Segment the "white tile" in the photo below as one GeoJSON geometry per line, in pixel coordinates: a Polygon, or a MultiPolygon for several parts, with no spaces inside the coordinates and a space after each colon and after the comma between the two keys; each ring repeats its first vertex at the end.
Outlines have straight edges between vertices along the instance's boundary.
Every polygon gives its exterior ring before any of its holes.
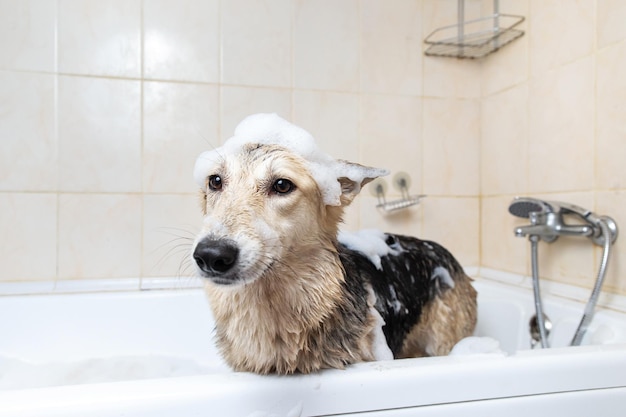
{"type": "Polygon", "coordinates": [[[479,194],[480,120],[480,105],[478,100],[436,99],[424,99],[423,137],[423,169],[424,193],[428,195],[450,195],[467,196],[479,194]]]}
{"type": "Polygon", "coordinates": [[[1,0],[0,5],[0,56],[0,68],[7,69],[42,71],[55,71],[55,40],[56,18],[56,2],[47,0],[1,0]]]}
{"type": "MultiPolygon", "coordinates": [[[[400,171],[408,173],[412,182],[409,190],[410,194],[420,194],[422,190],[422,99],[403,96],[369,95],[361,95],[361,114],[360,118],[361,128],[360,139],[361,156],[360,160],[362,164],[385,168],[391,171],[389,183],[391,185],[393,175],[400,171]]],[[[390,196],[397,196],[401,193],[395,188],[390,186],[388,192],[390,196]]]]}
{"type": "Polygon", "coordinates": [[[434,197],[426,197],[420,205],[423,214],[422,239],[432,240],[444,246],[455,256],[462,266],[472,266],[479,265],[480,258],[479,237],[479,218],[480,214],[478,197],[460,198],[434,197]]]}
{"type": "Polygon", "coordinates": [[[215,82],[219,81],[219,9],[217,0],[151,0],[143,3],[144,23],[144,77],[152,79],[215,82]]]}
{"type": "Polygon", "coordinates": [[[531,0],[530,6],[529,25],[530,65],[531,75],[538,75],[591,54],[594,47],[594,23],[596,0],[581,1],[559,0],[548,1],[540,0],[531,0]]]}
{"type": "Polygon", "coordinates": [[[223,65],[222,82],[229,84],[280,87],[290,87],[292,80],[292,44],[293,8],[294,2],[290,0],[230,0],[221,3],[222,31],[222,47],[223,65]]]}
{"type": "MultiPolygon", "coordinates": [[[[485,96],[520,84],[528,80],[529,72],[529,37],[526,33],[528,32],[527,21],[524,21],[517,29],[524,31],[524,35],[485,58],[482,63],[481,70],[481,85],[483,97],[485,96]]],[[[528,14],[523,12],[522,17],[528,14]]]]}
{"type": "Polygon", "coordinates": [[[195,269],[191,262],[191,252],[194,240],[202,227],[202,215],[200,205],[200,199],[198,194],[161,194],[157,195],[143,195],[143,234],[142,277],[164,276],[184,278],[194,275],[195,269]]]}
{"type": "MultiPolygon", "coordinates": [[[[612,250],[609,260],[604,287],[608,291],[626,295],[626,254],[626,244],[622,234],[616,241],[611,250],[612,250]]],[[[626,226],[626,212],[623,207],[626,207],[626,190],[620,190],[618,191],[604,191],[596,193],[596,206],[594,211],[599,215],[605,215],[612,218],[623,231],[626,226]]],[[[602,248],[596,246],[594,261],[594,272],[599,270],[602,257],[602,248]]]]}
{"type": "Polygon", "coordinates": [[[300,0],[296,1],[295,20],[294,51],[294,85],[299,88],[322,89],[344,91],[357,91],[359,87],[359,23],[358,2],[354,0],[337,1],[333,0],[300,0]]]}
{"type": "Polygon", "coordinates": [[[292,94],[290,90],[284,89],[259,88],[251,87],[241,87],[221,86],[221,132],[220,136],[222,140],[226,140],[232,136],[236,127],[239,122],[249,115],[257,113],[276,113],[281,117],[287,120],[291,120],[292,109],[291,100],[292,94]]]}
{"type": "Polygon", "coordinates": [[[139,77],[141,73],[141,0],[111,0],[107,1],[91,0],[58,0],[58,59],[59,71],[63,73],[131,77],[139,77]]]}
{"type": "Polygon", "coordinates": [[[593,187],[594,177],[593,145],[594,139],[594,96],[593,59],[588,57],[533,78],[530,83],[529,96],[529,192],[552,192],[585,190],[593,187]]]}
{"type": "Polygon", "coordinates": [[[521,194],[526,193],[528,188],[528,84],[523,84],[516,87],[488,97],[482,100],[481,118],[481,194],[486,195],[514,193],[521,194]]]}
{"type": "Polygon", "coordinates": [[[143,163],[143,191],[148,192],[172,192],[176,193],[195,192],[197,188],[192,176],[195,160],[200,153],[219,144],[218,133],[218,91],[216,86],[158,82],[144,82],[144,118],[143,163]]]}
{"type": "Polygon", "coordinates": [[[403,94],[410,95],[420,95],[422,88],[422,15],[421,3],[413,0],[396,0],[392,2],[385,0],[366,0],[360,2],[361,14],[361,64],[360,69],[361,91],[403,94]]]}
{"type": "Polygon", "coordinates": [[[56,191],[57,183],[57,141],[55,133],[55,76],[41,74],[0,71],[0,139],[0,190],[31,191],[56,191]]]}
{"type": "Polygon", "coordinates": [[[481,254],[480,262],[482,266],[502,271],[511,272],[524,275],[529,273],[530,269],[529,250],[529,244],[526,238],[515,237],[514,228],[529,223],[527,219],[521,219],[513,216],[507,211],[513,196],[495,196],[493,197],[482,197],[481,202],[481,236],[480,240],[481,254]]]}
{"type": "Polygon", "coordinates": [[[359,162],[359,100],[357,95],[349,94],[328,92],[296,91],[294,95],[294,115],[293,122],[311,133],[322,150],[335,158],[348,160],[354,162],[359,162]]]}
{"type": "Polygon", "coordinates": [[[596,131],[595,152],[596,180],[595,187],[601,189],[609,189],[626,188],[626,174],[624,170],[624,161],[626,161],[626,76],[626,41],[602,49],[596,56],[596,131]]]}
{"type": "Polygon", "coordinates": [[[107,278],[140,277],[141,260],[142,201],[140,196],[132,194],[60,194],[59,201],[58,274],[60,279],[107,278]]]}
{"type": "Polygon", "coordinates": [[[140,191],[141,187],[140,85],[138,81],[75,77],[59,77],[58,113],[59,155],[59,188],[63,191],[119,192],[140,191]]]}
{"type": "Polygon", "coordinates": [[[0,206],[2,210],[0,217],[0,251],[2,262],[0,270],[0,281],[37,280],[49,280],[55,278],[57,265],[57,198],[54,194],[18,193],[0,193],[0,206]]]}
{"type": "Polygon", "coordinates": [[[597,13],[595,25],[597,32],[597,42],[599,49],[616,42],[626,39],[626,26],[624,23],[626,20],[626,3],[622,0],[597,0],[597,13]]]}

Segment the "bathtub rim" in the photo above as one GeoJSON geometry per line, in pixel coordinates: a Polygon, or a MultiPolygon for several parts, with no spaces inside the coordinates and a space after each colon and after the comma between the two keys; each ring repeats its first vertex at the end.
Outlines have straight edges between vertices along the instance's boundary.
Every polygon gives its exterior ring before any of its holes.
{"type": "MultiPolygon", "coordinates": [[[[37,281],[10,281],[0,282],[0,297],[7,296],[86,293],[162,290],[181,290],[202,288],[204,284],[203,279],[196,277],[140,277],[63,280],[37,281]]],[[[527,290],[532,290],[532,277],[500,270],[482,267],[467,267],[464,272],[471,277],[480,280],[484,280],[527,290]]],[[[557,297],[581,303],[586,303],[592,290],[545,279],[541,279],[542,296],[547,297],[557,297]]],[[[597,308],[615,311],[621,313],[626,313],[626,296],[620,294],[603,291],[598,300],[597,308]]]]}
{"type": "Polygon", "coordinates": [[[148,410],[174,410],[178,407],[190,407],[195,410],[210,409],[220,415],[247,415],[266,406],[270,398],[274,408],[270,412],[285,415],[299,405],[303,408],[302,416],[325,415],[394,409],[559,393],[626,387],[626,344],[558,348],[541,351],[522,351],[510,356],[491,354],[454,357],[417,358],[380,362],[361,363],[351,366],[349,370],[326,370],[316,374],[291,376],[263,376],[241,373],[229,373],[42,388],[0,391],[0,416],[56,415],[50,410],[59,410],[59,414],[67,417],[80,415],[87,409],[102,411],[93,415],[105,415],[121,405],[131,415],[148,410]],[[455,381],[458,386],[448,386],[444,391],[437,382],[443,379],[455,381]],[[393,380],[397,387],[384,396],[379,394],[388,387],[388,380],[393,380]],[[616,371],[608,374],[599,371],[607,367],[616,371]],[[466,380],[454,379],[456,374],[468,376],[466,380]],[[247,401],[235,401],[243,396],[247,401]],[[297,400],[304,393],[306,398],[297,400]]]}

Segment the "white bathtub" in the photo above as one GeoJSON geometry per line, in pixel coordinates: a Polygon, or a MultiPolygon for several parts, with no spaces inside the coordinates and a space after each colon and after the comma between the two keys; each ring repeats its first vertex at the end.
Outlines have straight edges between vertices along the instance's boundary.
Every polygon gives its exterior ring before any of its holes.
{"type": "MultiPolygon", "coordinates": [[[[626,312],[599,310],[585,340],[588,346],[529,350],[528,321],[532,313],[532,295],[528,289],[479,278],[475,283],[479,293],[479,319],[477,335],[495,337],[509,354],[486,354],[414,359],[358,364],[346,370],[330,370],[307,376],[266,377],[228,371],[220,361],[212,344],[212,324],[207,304],[200,289],[186,289],[50,295],[0,295],[0,388],[0,416],[23,417],[64,416],[143,416],[147,417],[228,416],[323,416],[348,414],[352,416],[496,416],[625,416],[626,412],[626,312]]],[[[571,337],[582,310],[581,304],[546,294],[545,310],[555,324],[551,339],[554,345],[563,346],[571,337]]]]}

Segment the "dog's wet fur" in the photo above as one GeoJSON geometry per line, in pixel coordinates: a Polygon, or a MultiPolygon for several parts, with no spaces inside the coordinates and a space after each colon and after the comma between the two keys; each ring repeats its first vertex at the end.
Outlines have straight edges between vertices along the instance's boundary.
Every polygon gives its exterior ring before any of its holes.
{"type": "Polygon", "coordinates": [[[222,155],[204,173],[205,183],[201,193],[205,224],[191,251],[200,275],[206,278],[206,290],[215,320],[217,344],[225,360],[234,370],[268,374],[310,373],[325,368],[342,368],[349,364],[385,358],[380,349],[382,336],[394,358],[446,355],[459,340],[472,334],[476,320],[476,293],[460,265],[448,251],[436,243],[393,234],[382,235],[389,252],[380,258],[380,268],[361,252],[350,249],[338,241],[338,229],[344,209],[372,177],[356,182],[345,177],[336,178],[341,185],[340,205],[325,204],[320,188],[303,157],[282,146],[249,142],[237,152],[222,155]]]}

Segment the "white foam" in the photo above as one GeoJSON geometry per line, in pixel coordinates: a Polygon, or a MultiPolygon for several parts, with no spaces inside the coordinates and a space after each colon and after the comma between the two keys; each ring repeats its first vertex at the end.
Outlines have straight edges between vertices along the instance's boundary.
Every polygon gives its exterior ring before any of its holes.
{"type": "Polygon", "coordinates": [[[341,186],[337,178],[348,178],[356,183],[357,191],[365,178],[375,178],[386,175],[390,172],[384,169],[372,168],[337,160],[323,152],[318,148],[312,135],[305,130],[286,121],[275,114],[254,114],[244,119],[235,129],[234,136],[227,140],[222,147],[202,153],[197,159],[194,169],[194,178],[200,187],[204,187],[207,175],[225,158],[230,155],[236,155],[245,144],[252,143],[279,145],[291,151],[305,159],[310,172],[320,188],[326,205],[340,206],[341,186]]]}
{"type": "Polygon", "coordinates": [[[379,270],[382,270],[381,259],[384,256],[395,252],[387,245],[385,235],[382,231],[374,229],[364,229],[354,232],[340,231],[338,235],[339,242],[350,249],[361,253],[367,257],[379,270]]]}
{"type": "Polygon", "coordinates": [[[375,320],[375,324],[373,330],[373,339],[371,349],[371,353],[376,361],[393,360],[394,358],[393,354],[387,343],[385,335],[383,331],[383,327],[386,323],[378,311],[374,306],[377,299],[376,295],[371,285],[366,284],[366,288],[368,292],[368,304],[370,307],[370,313],[375,320]]]}
{"type": "Polygon", "coordinates": [[[158,378],[201,374],[210,372],[209,368],[205,367],[190,359],[159,356],[123,356],[104,358],[96,358],[71,362],[33,363],[13,358],[0,356],[0,390],[7,389],[21,389],[52,386],[57,386],[158,378]]]}
{"type": "Polygon", "coordinates": [[[497,340],[490,337],[480,337],[472,336],[461,339],[454,347],[448,355],[457,356],[481,354],[494,354],[507,355],[500,347],[500,342],[497,340]]]}
{"type": "Polygon", "coordinates": [[[431,275],[431,280],[440,279],[442,283],[446,284],[448,287],[453,288],[455,287],[455,283],[447,269],[441,266],[438,266],[433,269],[432,277],[431,275]]]}

